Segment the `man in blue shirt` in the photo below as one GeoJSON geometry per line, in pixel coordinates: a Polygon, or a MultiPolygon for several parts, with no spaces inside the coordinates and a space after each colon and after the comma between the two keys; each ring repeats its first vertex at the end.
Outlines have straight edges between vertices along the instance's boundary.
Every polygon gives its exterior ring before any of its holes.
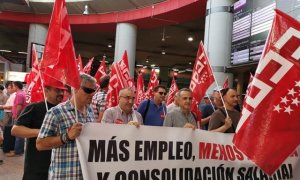
{"type": "Polygon", "coordinates": [[[146,100],[142,101],[138,108],[138,112],[142,115],[143,119],[143,123],[144,125],[159,126],[163,126],[164,120],[167,112],[166,107],[166,105],[162,102],[165,101],[166,92],[166,88],[164,86],[160,85],[159,85],[154,88],[154,95],[153,99],[149,100],[146,100]]]}

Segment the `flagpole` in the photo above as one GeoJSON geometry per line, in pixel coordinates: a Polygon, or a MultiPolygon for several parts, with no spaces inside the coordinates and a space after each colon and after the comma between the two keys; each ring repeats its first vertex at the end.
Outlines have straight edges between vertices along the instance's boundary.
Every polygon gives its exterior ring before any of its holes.
{"type": "Polygon", "coordinates": [[[44,86],[44,81],[41,75],[40,69],[38,70],[41,81],[41,84],[44,98],[46,108],[47,112],[49,110],[48,107],[45,93],[44,86]]]}
{"type": "MultiPolygon", "coordinates": [[[[222,102],[224,106],[225,112],[227,117],[229,117],[226,106],[224,102],[224,100],[220,91],[218,83],[215,77],[214,73],[210,64],[209,62],[208,64],[210,68],[214,79],[217,86],[217,91],[219,92],[222,102]]],[[[205,50],[202,52],[204,53],[207,58],[208,56],[206,54],[205,50]]],[[[201,42],[200,42],[200,43],[204,44],[201,42]]],[[[204,47],[203,45],[202,47],[204,47]]]]}
{"type": "Polygon", "coordinates": [[[74,100],[75,112],[75,122],[78,122],[78,118],[77,105],[75,93],[75,88],[72,87],[71,90],[72,88],[72,92],[74,100]]]}

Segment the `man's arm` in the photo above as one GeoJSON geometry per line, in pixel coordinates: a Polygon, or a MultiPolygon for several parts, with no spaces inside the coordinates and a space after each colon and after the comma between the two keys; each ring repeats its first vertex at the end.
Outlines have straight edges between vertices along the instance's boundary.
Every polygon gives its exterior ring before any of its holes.
{"type": "Polygon", "coordinates": [[[224,133],[225,132],[231,127],[232,121],[229,117],[226,117],[224,121],[224,124],[222,120],[223,118],[224,120],[224,115],[217,111],[211,115],[211,117],[208,129],[210,131],[216,132],[220,132],[224,133]]]}
{"type": "MultiPolygon", "coordinates": [[[[53,136],[49,137],[41,138],[38,137],[36,141],[36,147],[39,151],[42,150],[50,150],[54,148],[58,147],[66,143],[65,141],[64,143],[64,137],[63,139],[62,135],[58,135],[60,136],[53,136]]],[[[80,134],[82,129],[82,124],[78,122],[79,123],[75,123],[66,134],[65,134],[68,140],[72,141],[76,139],[80,134]]]]}
{"type": "Polygon", "coordinates": [[[172,114],[173,113],[167,113],[166,117],[164,121],[163,126],[172,127],[173,127],[172,114]]]}
{"type": "Polygon", "coordinates": [[[22,105],[17,105],[16,108],[16,118],[19,116],[22,110],[22,105]]]}
{"type": "Polygon", "coordinates": [[[25,138],[28,138],[37,137],[39,133],[39,129],[32,129],[25,126],[18,125],[14,125],[11,131],[11,134],[14,136],[25,138]]]}

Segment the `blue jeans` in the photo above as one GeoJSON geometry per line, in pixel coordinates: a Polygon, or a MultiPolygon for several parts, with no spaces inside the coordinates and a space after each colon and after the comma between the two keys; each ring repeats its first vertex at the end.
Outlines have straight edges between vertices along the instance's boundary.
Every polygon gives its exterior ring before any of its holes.
{"type": "Polygon", "coordinates": [[[15,146],[14,151],[15,149],[15,154],[20,154],[24,153],[24,140],[25,142],[24,138],[16,137],[15,140],[15,146]]]}

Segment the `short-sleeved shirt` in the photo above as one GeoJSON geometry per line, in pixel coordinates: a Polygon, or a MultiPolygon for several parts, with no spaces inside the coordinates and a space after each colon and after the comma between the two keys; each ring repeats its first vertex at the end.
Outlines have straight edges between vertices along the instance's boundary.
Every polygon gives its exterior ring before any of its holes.
{"type": "Polygon", "coordinates": [[[26,107],[27,103],[26,102],[26,95],[24,91],[20,90],[19,89],[16,93],[16,94],[13,105],[12,110],[12,115],[13,119],[17,119],[18,118],[17,109],[17,105],[21,105],[22,106],[22,110],[26,107]]]}
{"type": "Polygon", "coordinates": [[[164,126],[173,127],[184,127],[185,124],[188,123],[192,124],[196,126],[197,125],[196,120],[193,114],[190,112],[188,115],[184,114],[180,108],[177,108],[167,113],[166,118],[164,122],[164,126]]]}
{"type": "Polygon", "coordinates": [[[167,112],[171,112],[173,109],[178,108],[180,109],[179,105],[178,107],[174,102],[168,105],[167,106],[167,112]]]}
{"type": "Polygon", "coordinates": [[[94,112],[94,115],[97,121],[100,112],[104,112],[105,110],[106,101],[107,93],[106,91],[100,90],[100,92],[98,92],[94,95],[92,99],[91,106],[94,112]]]}
{"type": "MultiPolygon", "coordinates": [[[[217,129],[218,128],[224,125],[226,116],[224,108],[223,108],[216,110],[211,116],[208,129],[211,130],[217,129]]],[[[234,111],[227,110],[228,114],[232,121],[232,127],[231,127],[224,132],[227,133],[235,133],[236,128],[240,118],[240,113],[236,110],[232,110],[234,111]]]]}
{"type": "MultiPolygon", "coordinates": [[[[49,169],[49,179],[83,179],[79,158],[78,152],[76,144],[76,140],[62,145],[56,148],[52,149],[52,153],[51,162],[49,169]]],[[[49,111],[47,112],[38,137],[43,138],[49,137],[58,136],[67,132],[70,127],[76,123],[75,114],[75,109],[73,105],[72,105],[70,101],[66,101],[65,103],[62,103],[54,107],[49,111]]],[[[94,122],[94,114],[90,106],[86,105],[86,115],[77,110],[78,116],[78,122],[83,123],[94,122]]]]}
{"type": "MultiPolygon", "coordinates": [[[[14,101],[16,96],[16,92],[15,92],[11,94],[10,94],[7,101],[6,100],[5,106],[13,106],[14,101]]],[[[13,110],[9,109],[5,109],[4,112],[10,112],[13,110]]]]}
{"type": "MultiPolygon", "coordinates": [[[[51,150],[39,151],[37,151],[36,146],[36,137],[32,138],[27,139],[25,156],[25,160],[24,169],[25,173],[48,173],[49,166],[50,164],[51,154],[51,150]]],[[[20,115],[18,119],[17,120],[16,125],[20,126],[24,126],[33,129],[40,129],[44,119],[46,112],[47,112],[45,104],[45,100],[40,102],[34,103],[28,105],[20,115]]],[[[48,103],[47,104],[49,109],[55,106],[55,105],[48,103]]]]}
{"type": "Polygon", "coordinates": [[[144,125],[159,126],[163,126],[164,121],[167,110],[165,105],[164,104],[160,104],[159,106],[156,105],[153,100],[144,100],[139,106],[137,111],[144,117],[148,101],[150,101],[149,104],[148,110],[144,119],[143,118],[144,125]]]}
{"type": "Polygon", "coordinates": [[[126,124],[130,121],[138,121],[141,125],[143,122],[143,121],[142,117],[140,113],[134,110],[129,114],[128,115],[124,112],[122,110],[119,106],[115,106],[117,107],[113,107],[109,108],[105,111],[101,122],[106,123],[124,124],[126,124]]]}

